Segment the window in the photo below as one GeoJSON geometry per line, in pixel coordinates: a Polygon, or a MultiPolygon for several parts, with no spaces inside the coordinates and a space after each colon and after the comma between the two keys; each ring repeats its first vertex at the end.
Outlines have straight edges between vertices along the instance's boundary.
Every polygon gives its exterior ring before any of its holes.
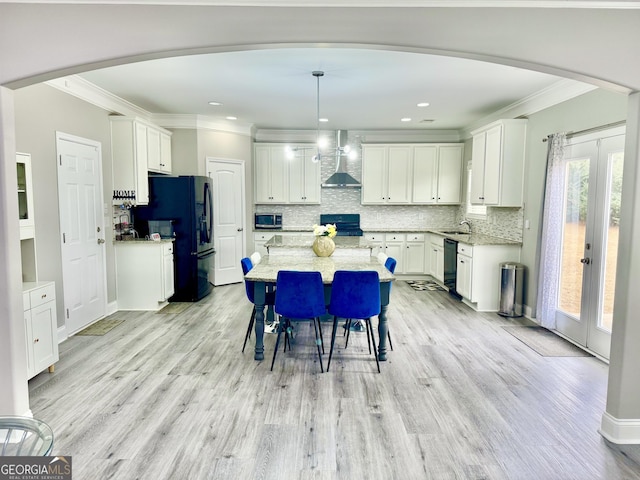
{"type": "Polygon", "coordinates": [[[487,213],[487,207],[483,205],[473,205],[470,203],[471,179],[472,170],[471,169],[471,161],[468,165],[467,176],[466,201],[466,217],[480,219],[486,219],[487,213]]]}

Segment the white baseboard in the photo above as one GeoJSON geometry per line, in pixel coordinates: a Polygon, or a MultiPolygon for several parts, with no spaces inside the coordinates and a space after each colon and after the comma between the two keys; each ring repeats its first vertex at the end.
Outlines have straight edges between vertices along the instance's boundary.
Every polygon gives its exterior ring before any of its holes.
{"type": "Polygon", "coordinates": [[[68,339],[66,324],[62,326],[57,328],[58,345],[59,344],[63,342],[68,339]]]}
{"type": "Polygon", "coordinates": [[[600,433],[607,440],[615,444],[640,444],[640,419],[618,419],[614,417],[607,412],[605,412],[602,417],[600,433]]]}
{"type": "Polygon", "coordinates": [[[115,301],[107,304],[106,309],[106,316],[108,316],[118,311],[118,308],[117,301],[115,301]]]}

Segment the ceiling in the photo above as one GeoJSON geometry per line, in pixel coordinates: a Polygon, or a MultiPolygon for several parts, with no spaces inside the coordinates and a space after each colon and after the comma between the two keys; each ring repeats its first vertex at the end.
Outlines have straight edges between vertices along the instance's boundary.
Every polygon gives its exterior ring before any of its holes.
{"type": "Polygon", "coordinates": [[[375,130],[420,129],[461,129],[493,113],[539,92],[560,81],[559,77],[507,66],[460,58],[386,50],[343,48],[282,48],[195,55],[154,60],[107,68],[81,74],[84,79],[154,114],[184,114],[201,115],[219,120],[234,116],[238,125],[252,126],[258,129],[316,129],[317,79],[310,73],[315,70],[325,71],[320,80],[320,116],[330,120],[322,125],[322,129],[375,130]],[[429,102],[429,107],[417,107],[419,102],[429,102]],[[209,101],[221,102],[221,106],[210,106],[209,101]],[[401,122],[402,117],[412,121],[401,122]]]}

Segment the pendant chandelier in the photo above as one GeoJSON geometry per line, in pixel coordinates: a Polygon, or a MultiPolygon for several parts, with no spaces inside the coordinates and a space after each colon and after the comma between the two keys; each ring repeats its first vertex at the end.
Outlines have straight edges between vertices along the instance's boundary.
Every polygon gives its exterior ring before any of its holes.
{"type": "Polygon", "coordinates": [[[315,154],[312,158],[312,162],[316,163],[327,157],[336,158],[334,157],[346,156],[350,159],[358,158],[357,151],[347,144],[343,146],[337,145],[331,149],[328,148],[328,142],[326,138],[321,136],[320,127],[321,118],[320,113],[320,78],[324,76],[324,71],[313,71],[312,74],[316,79],[317,88],[316,103],[316,145],[313,147],[305,147],[299,146],[295,147],[285,146],[288,158],[294,158],[298,152],[302,152],[303,156],[305,151],[311,150],[315,150],[315,154]]]}

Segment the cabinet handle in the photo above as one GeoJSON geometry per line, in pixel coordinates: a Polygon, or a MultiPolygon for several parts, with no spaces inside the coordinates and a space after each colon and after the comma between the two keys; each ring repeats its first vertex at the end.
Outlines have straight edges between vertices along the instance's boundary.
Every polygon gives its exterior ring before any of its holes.
{"type": "Polygon", "coordinates": [[[42,294],[41,296],[41,300],[42,299],[46,298],[47,294],[42,294]]]}
{"type": "Polygon", "coordinates": [[[39,338],[35,338],[37,339],[34,339],[34,343],[38,343],[39,342],[39,338]]]}

